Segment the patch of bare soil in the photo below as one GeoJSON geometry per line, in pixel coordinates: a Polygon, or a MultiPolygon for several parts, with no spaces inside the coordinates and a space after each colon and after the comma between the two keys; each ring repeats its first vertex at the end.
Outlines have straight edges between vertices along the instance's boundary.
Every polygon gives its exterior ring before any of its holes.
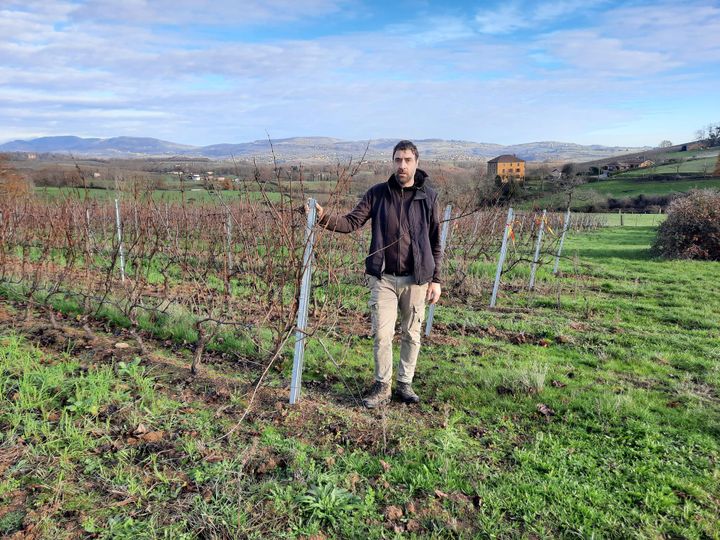
{"type": "Polygon", "coordinates": [[[564,343],[570,338],[563,336],[558,336],[553,340],[545,335],[541,335],[529,333],[522,331],[518,332],[507,330],[497,328],[491,325],[486,327],[471,324],[453,323],[437,323],[433,326],[438,330],[441,335],[446,336],[452,332],[457,332],[464,336],[469,335],[477,337],[487,337],[518,345],[523,344],[529,344],[543,347],[547,347],[555,342],[564,343]]]}
{"type": "Polygon", "coordinates": [[[384,444],[388,446],[387,437],[383,442],[383,431],[376,417],[380,412],[370,411],[360,408],[348,408],[329,403],[327,399],[310,391],[305,391],[300,402],[291,406],[288,402],[288,391],[263,387],[256,398],[256,405],[249,416],[253,420],[277,426],[289,436],[296,437],[312,445],[325,446],[344,446],[349,444],[353,446],[375,452],[381,450],[384,444]]]}

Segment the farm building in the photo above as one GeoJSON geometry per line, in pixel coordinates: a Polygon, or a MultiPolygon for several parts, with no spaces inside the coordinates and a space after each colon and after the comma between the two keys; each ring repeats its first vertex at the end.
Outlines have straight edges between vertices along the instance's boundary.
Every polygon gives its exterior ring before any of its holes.
{"type": "Polygon", "coordinates": [[[682,145],[681,150],[682,151],[689,151],[706,149],[709,145],[704,141],[697,141],[695,142],[682,145]]]}
{"type": "Polygon", "coordinates": [[[519,181],[524,181],[525,175],[525,160],[521,159],[514,155],[505,154],[489,160],[487,164],[487,175],[494,178],[499,178],[502,183],[505,183],[512,179],[519,181]]]}
{"type": "Polygon", "coordinates": [[[642,157],[637,158],[632,158],[617,162],[610,163],[602,167],[602,169],[609,172],[622,171],[626,170],[651,167],[655,165],[654,161],[642,157]]]}

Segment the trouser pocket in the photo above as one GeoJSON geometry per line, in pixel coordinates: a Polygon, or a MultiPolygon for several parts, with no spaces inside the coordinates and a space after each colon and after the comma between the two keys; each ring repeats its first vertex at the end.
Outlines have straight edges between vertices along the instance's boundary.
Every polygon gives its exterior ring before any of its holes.
{"type": "Polygon", "coordinates": [[[378,308],[377,301],[372,300],[368,302],[369,307],[371,324],[370,333],[370,337],[375,337],[377,332],[378,316],[378,308]]]}

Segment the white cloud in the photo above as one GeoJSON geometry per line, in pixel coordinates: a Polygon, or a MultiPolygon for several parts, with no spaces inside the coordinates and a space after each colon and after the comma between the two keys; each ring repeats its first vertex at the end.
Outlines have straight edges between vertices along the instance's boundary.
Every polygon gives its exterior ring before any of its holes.
{"type": "Polygon", "coordinates": [[[206,24],[224,26],[242,26],[250,24],[282,22],[337,13],[349,1],[337,0],[245,0],[241,1],[227,0],[207,3],[194,0],[96,0],[81,4],[70,14],[73,20],[112,21],[139,24],[206,24]]]}
{"type": "Polygon", "coordinates": [[[478,12],[474,18],[478,26],[478,31],[484,34],[507,34],[526,29],[542,30],[545,24],[570,16],[579,12],[587,12],[606,2],[602,0],[558,0],[549,2],[521,2],[517,1],[503,2],[494,8],[486,9],[478,12]]]}
{"type": "MultiPolygon", "coordinates": [[[[323,37],[253,41],[232,33],[187,39],[190,22],[234,25],[239,4],[216,4],[211,11],[199,13],[194,2],[167,3],[135,0],[122,5],[108,0],[93,2],[5,2],[0,23],[0,120],[5,138],[11,133],[100,135],[141,134],[196,144],[262,139],[266,130],[274,137],[315,134],[361,139],[395,136],[463,138],[493,142],[519,142],[535,139],[577,140],[593,126],[618,126],[650,116],[659,100],[679,96],[704,96],[718,81],[717,60],[720,56],[720,8],[708,5],[620,8],[597,14],[576,28],[538,34],[537,29],[582,14],[580,2],[571,0],[537,4],[513,2],[472,19],[436,15],[362,32],[322,32],[323,37]],[[529,29],[520,40],[494,35],[514,29],[529,29]],[[495,25],[501,16],[509,17],[499,29],[495,25]]],[[[287,8],[285,16],[305,22],[303,8],[311,14],[334,13],[345,4],[339,1],[312,0],[303,4],[247,2],[247,24],[281,22],[273,13],[287,8]]],[[[586,141],[638,143],[640,141],[586,141]]]]}
{"type": "Polygon", "coordinates": [[[500,34],[511,33],[520,29],[528,27],[532,24],[524,15],[519,4],[508,2],[502,4],[494,10],[487,10],[479,12],[475,15],[475,20],[481,33],[488,34],[500,34]]]}
{"type": "Polygon", "coordinates": [[[694,70],[705,70],[704,65],[720,61],[720,7],[694,4],[683,5],[664,4],[650,6],[613,9],[596,18],[594,26],[583,29],[562,30],[539,37],[536,44],[545,50],[543,54],[560,60],[581,71],[608,76],[645,76],[672,71],[679,68],[694,70]]]}
{"type": "Polygon", "coordinates": [[[676,62],[666,53],[633,48],[618,38],[604,37],[594,31],[564,31],[549,35],[541,42],[552,55],[583,72],[603,77],[612,76],[639,76],[664,72],[680,65],[676,62]]]}
{"type": "Polygon", "coordinates": [[[622,35],[629,42],[643,48],[665,52],[677,61],[682,61],[688,64],[701,64],[707,62],[720,60],[720,5],[713,5],[706,3],[669,3],[642,8],[638,7],[620,8],[607,13],[607,31],[616,36],[622,35]],[[611,20],[623,20],[622,28],[615,28],[610,25],[611,20]]]}

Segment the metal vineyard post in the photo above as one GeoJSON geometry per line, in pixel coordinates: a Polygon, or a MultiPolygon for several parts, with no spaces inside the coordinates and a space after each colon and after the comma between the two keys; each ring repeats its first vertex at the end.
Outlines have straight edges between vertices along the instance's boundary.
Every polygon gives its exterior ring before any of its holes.
{"type": "Polygon", "coordinates": [[[537,268],[542,241],[547,210],[543,210],[543,211],[539,227],[538,233],[531,271],[529,285],[529,290],[532,290],[534,287],[536,270],[537,268]]]}
{"type": "Polygon", "coordinates": [[[120,268],[121,280],[123,283],[125,280],[125,270],[124,249],[122,239],[122,229],[121,224],[119,204],[118,199],[115,199],[116,221],[117,234],[118,238],[119,246],[120,268]]]}
{"type": "MultiPolygon", "coordinates": [[[[441,233],[441,256],[444,256],[444,253],[446,245],[450,218],[452,209],[451,205],[446,205],[443,221],[443,225],[441,233]]],[[[429,336],[432,328],[436,304],[430,304],[425,332],[425,336],[429,336]]]]}
{"type": "Polygon", "coordinates": [[[565,216],[564,225],[563,230],[558,249],[556,256],[553,270],[553,274],[557,274],[558,271],[559,261],[561,255],[566,234],[569,226],[570,218],[570,210],[568,209],[565,216]]]}
{"type": "Polygon", "coordinates": [[[505,227],[503,237],[494,284],[490,303],[490,307],[495,307],[503,266],[507,251],[507,242],[513,222],[513,209],[509,208],[505,227]]]}
{"type": "Polygon", "coordinates": [[[316,219],[316,200],[311,198],[308,202],[307,222],[305,234],[305,246],[303,258],[303,270],[298,308],[297,326],[290,394],[290,404],[295,404],[299,401],[302,381],[302,374],[305,346],[308,307],[310,295],[312,271],[311,267],[315,236],[314,227],[316,219]]]}

